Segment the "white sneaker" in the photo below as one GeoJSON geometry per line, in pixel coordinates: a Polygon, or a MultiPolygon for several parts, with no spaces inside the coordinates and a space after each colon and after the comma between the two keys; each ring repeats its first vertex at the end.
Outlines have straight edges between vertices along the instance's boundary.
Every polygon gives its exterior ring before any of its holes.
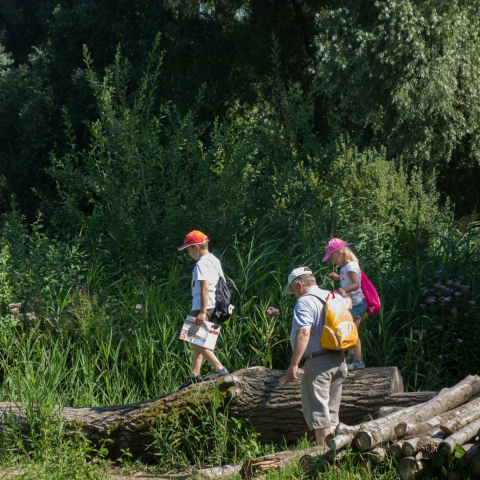
{"type": "Polygon", "coordinates": [[[365,365],[363,359],[362,359],[358,361],[355,361],[352,363],[348,365],[348,370],[353,370],[358,369],[365,368],[365,365]]]}

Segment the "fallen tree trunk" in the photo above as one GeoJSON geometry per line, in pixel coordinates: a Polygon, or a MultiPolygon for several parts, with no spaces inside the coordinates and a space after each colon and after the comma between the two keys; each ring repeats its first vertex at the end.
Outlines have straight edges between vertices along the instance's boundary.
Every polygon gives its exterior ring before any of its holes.
{"type": "MultiPolygon", "coordinates": [[[[198,412],[201,418],[211,408],[228,409],[230,416],[251,422],[259,434],[259,440],[264,443],[292,443],[306,434],[311,434],[306,426],[301,409],[300,381],[285,382],[285,371],[268,369],[261,367],[251,367],[212,381],[193,385],[181,391],[171,393],[156,399],[127,405],[100,407],[64,407],[57,410],[65,422],[77,422],[79,431],[96,444],[110,437],[114,442],[109,446],[110,456],[114,458],[121,455],[121,449],[128,449],[135,458],[154,459],[152,428],[161,420],[167,421],[173,417],[195,419],[193,412],[198,412]]],[[[375,415],[391,394],[403,392],[403,382],[397,367],[360,369],[350,372],[344,384],[340,418],[343,423],[360,423],[367,415],[375,415]]],[[[10,403],[0,403],[0,416],[4,419],[9,416],[17,421],[27,420],[33,413],[20,404],[10,403]]]]}
{"type": "Polygon", "coordinates": [[[379,409],[378,418],[383,418],[393,413],[404,409],[407,407],[418,405],[431,399],[438,394],[438,392],[432,391],[426,391],[422,392],[415,392],[393,393],[386,398],[384,405],[379,409]]]}

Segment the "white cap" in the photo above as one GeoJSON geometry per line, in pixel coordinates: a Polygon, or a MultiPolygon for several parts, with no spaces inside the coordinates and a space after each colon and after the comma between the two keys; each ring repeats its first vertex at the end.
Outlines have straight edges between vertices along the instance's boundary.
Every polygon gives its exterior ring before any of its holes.
{"type": "Polygon", "coordinates": [[[302,275],[308,274],[312,274],[312,271],[307,267],[299,267],[292,270],[288,277],[288,283],[285,289],[284,290],[284,294],[286,295],[290,295],[294,293],[290,288],[290,284],[298,277],[302,275]]]}

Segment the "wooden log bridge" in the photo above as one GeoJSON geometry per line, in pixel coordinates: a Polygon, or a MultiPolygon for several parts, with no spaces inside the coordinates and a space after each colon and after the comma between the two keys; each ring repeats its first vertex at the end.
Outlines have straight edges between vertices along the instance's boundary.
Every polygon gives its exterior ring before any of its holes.
{"type": "MultiPolygon", "coordinates": [[[[75,422],[86,436],[95,443],[110,437],[113,441],[108,447],[113,458],[121,455],[121,449],[128,449],[137,458],[149,459],[153,457],[151,428],[160,420],[164,421],[176,415],[181,419],[186,416],[192,417],[191,411],[197,411],[200,405],[206,408],[228,409],[229,415],[241,420],[248,420],[256,427],[261,443],[292,443],[309,432],[301,411],[300,381],[287,382],[284,370],[272,370],[261,367],[251,367],[217,379],[188,387],[152,400],[126,405],[98,407],[64,407],[60,409],[63,420],[67,422],[75,422]]],[[[421,394],[408,395],[404,393],[403,381],[397,367],[359,369],[350,372],[344,384],[340,416],[341,421],[345,424],[355,425],[377,415],[382,405],[393,405],[407,407],[429,399],[421,394]]],[[[12,403],[0,403],[0,414],[4,423],[7,419],[28,420],[27,410],[31,413],[35,408],[26,409],[24,405],[12,403]]]]}

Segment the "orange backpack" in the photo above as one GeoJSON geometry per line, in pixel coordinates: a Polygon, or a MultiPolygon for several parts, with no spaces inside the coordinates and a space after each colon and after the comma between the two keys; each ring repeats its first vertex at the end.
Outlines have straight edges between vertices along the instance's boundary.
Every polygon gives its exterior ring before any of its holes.
{"type": "Polygon", "coordinates": [[[312,330],[311,331],[319,341],[322,348],[331,350],[342,351],[350,349],[356,346],[358,342],[358,332],[350,311],[343,298],[334,292],[330,292],[325,300],[316,295],[310,294],[306,294],[318,298],[324,306],[323,314],[324,320],[324,324],[321,338],[312,330]]]}

